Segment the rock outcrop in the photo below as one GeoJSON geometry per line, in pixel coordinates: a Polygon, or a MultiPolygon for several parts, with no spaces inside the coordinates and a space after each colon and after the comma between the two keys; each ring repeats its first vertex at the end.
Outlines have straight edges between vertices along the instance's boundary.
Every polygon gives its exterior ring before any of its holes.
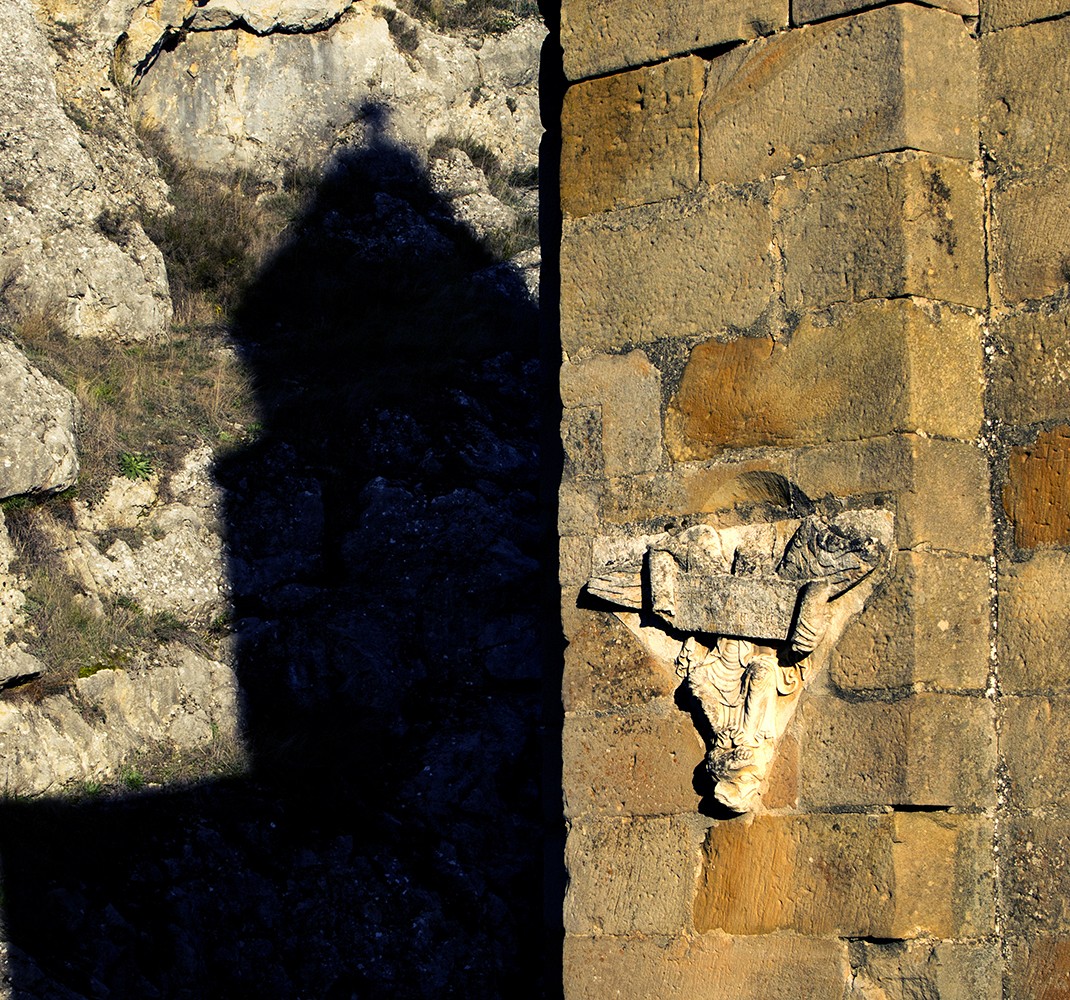
{"type": "Polygon", "coordinates": [[[307,0],[226,0],[195,7],[185,2],[155,3],[138,8],[119,53],[117,74],[133,88],[135,113],[149,127],[160,128],[174,151],[198,166],[216,170],[242,169],[267,177],[322,164],[341,148],[360,144],[372,131],[406,146],[424,159],[435,140],[450,136],[476,137],[511,169],[535,165],[540,134],[537,83],[538,56],[546,29],[531,20],[500,36],[461,37],[439,34],[386,2],[310,4],[307,0]]]}
{"type": "Polygon", "coordinates": [[[172,312],[163,260],[136,220],[108,191],[79,128],[62,107],[55,83],[56,58],[27,0],[13,0],[0,8],[0,62],[5,66],[5,96],[0,108],[0,286],[4,302],[13,317],[51,315],[76,335],[142,339],[166,335],[172,312]]]}

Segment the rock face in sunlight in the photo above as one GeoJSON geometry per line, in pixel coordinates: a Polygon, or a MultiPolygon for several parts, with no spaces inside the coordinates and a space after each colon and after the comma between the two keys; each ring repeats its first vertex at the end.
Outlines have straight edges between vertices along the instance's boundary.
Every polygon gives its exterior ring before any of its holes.
{"type": "Polygon", "coordinates": [[[536,69],[545,31],[536,21],[527,21],[501,36],[455,37],[439,33],[387,3],[323,4],[279,2],[270,5],[238,1],[191,7],[185,4],[163,5],[163,19],[152,16],[158,5],[138,9],[122,50],[119,73],[133,84],[135,112],[145,123],[162,128],[175,151],[199,166],[215,169],[245,169],[268,176],[321,163],[336,149],[360,143],[367,130],[363,109],[371,104],[390,109],[386,134],[424,157],[438,138],[473,136],[494,152],[509,169],[531,167],[537,160],[540,129],[536,69]]]}

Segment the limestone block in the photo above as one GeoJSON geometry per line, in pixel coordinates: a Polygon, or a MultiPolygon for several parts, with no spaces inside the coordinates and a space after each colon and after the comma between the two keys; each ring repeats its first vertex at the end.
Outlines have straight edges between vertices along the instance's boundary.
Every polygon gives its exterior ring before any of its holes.
{"type": "Polygon", "coordinates": [[[79,469],[75,432],[80,409],[72,394],[31,366],[27,358],[9,341],[0,340],[0,424],[0,498],[29,493],[54,492],[68,488],[76,481],[79,469]]]}
{"type": "Polygon", "coordinates": [[[1007,27],[1024,25],[1047,18],[1070,12],[1070,4],[1065,0],[985,0],[982,12],[982,28],[985,32],[992,31],[1007,27]]]}
{"type": "Polygon", "coordinates": [[[1007,977],[1008,995],[1020,1000],[1056,1000],[1060,997],[1070,995],[1070,935],[1065,934],[1036,934],[1024,939],[1013,940],[1009,949],[1010,957],[1007,977]]]}
{"type": "Polygon", "coordinates": [[[988,562],[916,551],[899,552],[896,568],[868,604],[865,613],[850,623],[831,658],[831,675],[838,688],[854,691],[897,689],[919,684],[949,691],[981,691],[986,687],[990,668],[989,653],[990,582],[988,562]]]}
{"type": "Polygon", "coordinates": [[[1006,693],[1070,692],[1070,671],[1067,667],[1067,651],[1070,647],[1070,556],[1065,551],[1038,551],[1025,563],[1002,563],[999,579],[999,657],[1001,686],[1006,693]]]}
{"type": "Polygon", "coordinates": [[[1056,696],[1006,697],[1002,703],[1001,744],[1006,762],[1011,806],[1028,809],[1056,809],[1065,814],[1070,804],[1070,775],[1067,771],[1066,762],[1070,753],[1070,696],[1056,696]]]}
{"type": "Polygon", "coordinates": [[[1001,872],[1004,924],[1009,934],[1030,937],[1045,933],[1057,933],[1064,937],[1070,936],[1070,833],[1070,821],[1061,818],[1025,816],[1005,820],[1001,825],[1001,872]]]}
{"type": "Polygon", "coordinates": [[[838,311],[832,316],[808,316],[801,321],[788,344],[777,344],[770,338],[741,338],[728,342],[710,340],[694,348],[676,392],[667,404],[665,441],[674,462],[710,458],[727,449],[759,445],[803,445],[882,436],[897,431],[921,431],[966,439],[975,438],[981,423],[981,339],[978,319],[944,310],[932,315],[905,300],[871,303],[838,311]]]}
{"type": "Polygon", "coordinates": [[[967,162],[911,153],[899,153],[850,161],[828,167],[791,173],[776,183],[773,200],[774,226],[782,245],[785,267],[785,300],[789,311],[798,313],[840,302],[909,295],[979,307],[986,303],[983,203],[980,177],[967,162]]]}
{"type": "Polygon", "coordinates": [[[563,615],[565,634],[568,644],[565,651],[563,682],[563,699],[565,712],[620,710],[644,705],[658,698],[670,698],[681,683],[670,664],[659,662],[648,653],[638,638],[613,615],[608,612],[577,608],[566,600],[563,615]]]}
{"type": "MultiPolygon", "coordinates": [[[[798,24],[825,19],[871,8],[877,6],[882,0],[792,0],[792,23],[798,24]]],[[[933,0],[931,6],[941,8],[963,16],[977,16],[979,0],[933,0]]]]}
{"type": "Polygon", "coordinates": [[[705,75],[705,63],[693,56],[576,84],[565,93],[561,122],[562,133],[561,202],[564,213],[575,216],[662,200],[693,190],[699,183],[699,145],[698,106],[705,75]]]}
{"type": "Polygon", "coordinates": [[[637,521],[661,517],[676,518],[683,509],[684,494],[676,477],[666,471],[616,478],[608,481],[602,512],[603,519],[610,524],[625,525],[637,521]]]}
{"type": "MultiPolygon", "coordinates": [[[[1000,172],[1012,174],[1070,164],[1070,66],[1064,56],[1070,43],[1070,22],[1060,19],[985,35],[980,44],[982,136],[987,150],[1000,172]]],[[[986,5],[985,19],[1006,19],[1012,6],[1015,13],[1057,6],[1065,12],[1070,6],[1063,0],[998,0],[986,5]]]]}
{"type": "Polygon", "coordinates": [[[797,460],[795,481],[808,496],[851,496],[868,493],[894,493],[896,498],[896,527],[899,546],[966,555],[989,557],[992,544],[992,525],[989,501],[989,471],[984,452],[970,444],[925,438],[913,435],[899,435],[859,442],[842,442],[803,450],[797,460]]]}
{"type": "Polygon", "coordinates": [[[704,746],[688,714],[677,709],[670,699],[664,699],[641,711],[565,717],[563,739],[563,760],[565,816],[571,818],[588,813],[636,815],[652,815],[690,811],[698,806],[699,798],[693,787],[694,768],[703,760],[704,746]]]}
{"type": "Polygon", "coordinates": [[[694,913],[698,932],[721,929],[730,934],[766,934],[784,930],[801,934],[908,939],[926,935],[942,938],[981,936],[994,930],[994,911],[991,863],[991,821],[982,816],[933,813],[900,813],[881,816],[820,814],[791,816],[759,816],[749,825],[736,821],[716,823],[709,832],[694,913]]]}
{"type": "Polygon", "coordinates": [[[1070,421],[1070,309],[1065,301],[1051,301],[997,317],[992,325],[997,341],[997,349],[992,360],[989,383],[989,401],[995,415],[1010,424],[1027,424],[1049,420],[1070,421]]]}
{"type": "MultiPolygon", "coordinates": [[[[853,986],[846,1000],[919,1000],[930,997],[942,1000],[1002,1000],[1002,962],[998,944],[921,941],[887,943],[860,941],[852,948],[853,986]]],[[[1023,994],[1013,993],[1016,998],[1023,994]]]]}
{"type": "Polygon", "coordinates": [[[736,48],[713,59],[702,104],[702,177],[707,182],[736,184],[777,174],[795,162],[814,166],[898,149],[914,149],[972,160],[978,155],[976,46],[961,18],[949,12],[899,4],[850,17],[807,26],[736,48]]]}
{"type": "Polygon", "coordinates": [[[591,576],[591,540],[581,536],[564,536],[559,539],[559,573],[561,586],[580,586],[591,576]]]}
{"type": "Polygon", "coordinates": [[[578,535],[590,533],[597,529],[600,523],[599,510],[601,499],[601,483],[597,480],[588,480],[580,483],[564,481],[559,491],[558,500],[558,530],[562,535],[574,534],[578,535]]]}
{"type": "Polygon", "coordinates": [[[565,852],[569,881],[564,906],[564,927],[566,934],[677,934],[691,925],[692,903],[701,863],[702,843],[708,821],[692,814],[667,817],[627,817],[572,821],[565,852]]]}
{"type": "Polygon", "coordinates": [[[669,56],[771,32],[788,24],[788,0],[722,0],[714,4],[701,0],[687,0],[668,6],[657,6],[637,0],[562,0],[560,37],[566,76],[571,80],[662,60],[669,56]]]}
{"type": "Polygon", "coordinates": [[[766,938],[732,937],[716,932],[695,937],[657,938],[597,936],[565,938],[563,978],[567,1000],[652,1000],[702,1000],[711,996],[711,984],[716,984],[716,997],[771,1000],[842,1000],[850,971],[845,942],[789,935],[766,938]]]}
{"type": "Polygon", "coordinates": [[[896,701],[849,701],[831,696],[817,696],[804,700],[801,709],[801,799],[805,807],[822,808],[892,804],[969,807],[995,805],[996,752],[992,703],[982,697],[922,693],[896,701]]]}
{"type": "Polygon", "coordinates": [[[992,240],[993,290],[1003,303],[1014,304],[1054,294],[1064,289],[1070,281],[1070,235],[1064,222],[1070,209],[1070,168],[1055,166],[1012,180],[1002,180],[994,186],[992,193],[992,240]]]}
{"type": "Polygon", "coordinates": [[[683,198],[655,205],[632,208],[564,223],[561,253],[561,336],[565,353],[573,357],[584,351],[611,350],[668,337],[681,338],[752,326],[766,310],[774,294],[771,251],[772,228],[768,205],[754,193],[730,193],[683,198]]]}
{"type": "MultiPolygon", "coordinates": [[[[661,465],[660,374],[641,350],[622,356],[599,355],[576,363],[566,363],[561,370],[561,395],[566,414],[578,407],[592,434],[598,433],[600,439],[590,443],[596,457],[587,464],[610,477],[652,470],[661,465]],[[597,425],[587,416],[594,407],[598,415],[597,425]]],[[[576,441],[574,433],[565,437],[568,442],[576,441]]]]}
{"type": "Polygon", "coordinates": [[[1070,545],[1070,426],[1062,425],[1047,431],[1039,432],[1033,444],[1012,448],[1008,459],[1007,480],[1003,492],[1003,506],[1013,525],[1015,544],[1022,548],[1039,548],[1070,545]]]}

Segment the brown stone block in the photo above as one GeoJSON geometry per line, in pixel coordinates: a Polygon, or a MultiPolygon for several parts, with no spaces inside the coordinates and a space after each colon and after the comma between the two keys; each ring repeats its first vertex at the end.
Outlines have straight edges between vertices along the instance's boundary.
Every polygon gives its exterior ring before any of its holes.
{"type": "MultiPolygon", "coordinates": [[[[1064,56],[1070,45],[1070,21],[1056,20],[984,35],[980,43],[982,138],[1000,173],[1013,174],[1070,164],[1070,65],[1064,56]]],[[[995,3],[986,2],[985,21],[1017,19],[1011,11],[1024,13],[1050,6],[1068,10],[1065,0],[999,0],[995,3]]]]}
{"type": "Polygon", "coordinates": [[[1008,423],[1019,425],[1051,420],[1070,421],[1070,308],[1065,301],[1049,302],[998,317],[992,327],[999,346],[992,359],[989,388],[989,399],[993,414],[1008,423]]]}
{"type": "Polygon", "coordinates": [[[729,194],[707,197],[697,196],[570,221],[564,223],[561,256],[561,332],[564,351],[573,358],[597,350],[613,350],[669,337],[680,338],[751,326],[762,316],[772,300],[774,289],[771,250],[771,220],[767,203],[751,194],[729,194]]]}
{"type": "Polygon", "coordinates": [[[764,938],[732,937],[717,932],[700,936],[671,938],[569,937],[564,944],[564,979],[566,1000],[704,1000],[715,986],[717,1000],[842,1000],[850,972],[845,942],[788,935],[764,938]]]}
{"type": "Polygon", "coordinates": [[[1067,934],[1070,930],[1070,820],[1029,816],[1001,822],[1000,850],[1004,924],[1008,936],[1031,936],[1047,933],[1067,934]]]}
{"type": "Polygon", "coordinates": [[[587,813],[630,815],[650,815],[693,811],[701,798],[693,788],[694,769],[704,758],[704,746],[690,717],[675,707],[670,700],[662,700],[643,710],[624,714],[569,716],[564,720],[563,759],[565,815],[570,818],[587,813]]]}
{"type": "Polygon", "coordinates": [[[1070,754],[1070,697],[1064,696],[1005,697],[1002,702],[1001,745],[1006,762],[1011,806],[1026,809],[1043,809],[1053,807],[1064,814],[1070,806],[1070,773],[1066,767],[1070,754]]]}
{"type": "Polygon", "coordinates": [[[819,165],[900,149],[914,149],[971,160],[977,158],[977,48],[961,18],[949,12],[899,4],[849,17],[804,27],[734,49],[712,60],[702,105],[702,180],[735,184],[775,175],[794,164],[819,165]]]}
{"type": "Polygon", "coordinates": [[[739,821],[715,824],[709,832],[695,909],[695,927],[700,932],[719,929],[731,934],[767,934],[784,930],[803,934],[906,939],[926,935],[942,938],[981,936],[992,931],[994,920],[991,871],[991,823],[984,817],[935,813],[901,813],[878,816],[855,815],[758,816],[749,824],[739,821]]]}
{"type": "Polygon", "coordinates": [[[662,459],[660,374],[641,351],[633,351],[626,355],[597,355],[576,363],[566,363],[562,366],[560,380],[561,395],[566,417],[577,411],[583,422],[578,432],[573,421],[565,424],[566,454],[578,468],[591,468],[609,477],[648,471],[659,467],[662,459]],[[583,432],[586,427],[591,436],[597,435],[597,440],[588,441],[585,449],[579,438],[583,432]],[[598,413],[597,422],[588,416],[592,408],[598,413]]]}
{"type": "Polygon", "coordinates": [[[870,493],[894,493],[896,502],[896,528],[899,547],[942,551],[963,555],[990,556],[992,544],[988,464],[983,451],[969,444],[929,439],[909,434],[858,442],[844,442],[806,450],[799,455],[796,470],[796,482],[809,496],[848,496],[870,493]]]}
{"type": "Polygon", "coordinates": [[[992,253],[993,287],[1002,302],[1013,305],[1028,300],[1035,300],[1061,292],[1070,284],[1070,228],[1065,224],[1070,208],[1070,169],[1064,166],[1053,166],[1017,179],[1000,181],[992,190],[992,253]]]}
{"type": "Polygon", "coordinates": [[[922,693],[894,702],[849,702],[830,696],[807,698],[801,708],[801,798],[804,806],[816,808],[881,805],[986,806],[995,804],[996,746],[992,704],[984,698],[922,693]]]}
{"type": "Polygon", "coordinates": [[[989,569],[986,561],[914,551],[899,552],[896,568],[868,603],[865,611],[851,622],[832,655],[831,676],[839,688],[856,691],[896,689],[918,684],[950,691],[981,691],[986,687],[990,668],[990,592],[989,569]]]}
{"type": "Polygon", "coordinates": [[[945,1000],[1002,1000],[1002,960],[998,944],[982,944],[930,941],[882,943],[860,941],[853,944],[851,954],[854,978],[854,992],[848,995],[854,1000],[866,1000],[871,997],[883,1000],[919,1000],[926,998],[945,1000]]]}
{"type": "Polygon", "coordinates": [[[1070,692],[1070,672],[1067,668],[1067,652],[1070,648],[1070,554],[1058,551],[1040,551],[1025,563],[1003,563],[999,579],[999,649],[1000,683],[1004,692],[1013,694],[1059,692],[1070,692]]]}
{"type": "Polygon", "coordinates": [[[683,504],[684,497],[679,483],[670,472],[642,474],[619,478],[608,481],[602,512],[605,522],[609,524],[626,525],[653,518],[678,517],[685,508],[683,504]]]}
{"type": "Polygon", "coordinates": [[[769,33],[788,24],[788,0],[721,0],[712,4],[704,0],[683,0],[670,6],[659,6],[637,0],[562,0],[560,37],[566,76],[572,80],[648,63],[718,44],[769,33]]]}
{"type": "Polygon", "coordinates": [[[1039,548],[1070,545],[1070,426],[1061,426],[1038,434],[1034,445],[1012,448],[1008,461],[1007,480],[1003,490],[1003,506],[1014,527],[1014,542],[1020,548],[1039,548]]]}
{"type": "Polygon", "coordinates": [[[725,450],[760,445],[800,445],[883,436],[898,431],[923,431],[968,439],[976,436],[981,422],[981,343],[978,319],[943,309],[937,317],[905,300],[873,302],[839,310],[831,318],[808,316],[798,325],[789,344],[777,344],[770,338],[743,337],[727,342],[712,339],[695,347],[665,414],[665,437],[670,456],[676,462],[710,458],[725,450]]]}
{"type": "Polygon", "coordinates": [[[691,909],[702,856],[702,845],[707,821],[696,815],[665,817],[621,817],[572,821],[564,853],[569,880],[564,906],[564,927],[566,934],[677,934],[691,927],[691,909]]]}
{"type": "Polygon", "coordinates": [[[561,206],[565,214],[577,216],[662,200],[693,190],[699,183],[698,107],[705,76],[705,63],[697,57],[688,57],[572,85],[565,94],[562,116],[561,206]]]}
{"type": "Polygon", "coordinates": [[[979,307],[987,302],[982,186],[970,163],[914,153],[897,153],[841,163],[827,167],[791,173],[776,182],[773,200],[774,224],[783,249],[785,269],[785,301],[789,311],[799,313],[837,303],[909,295],[979,307]]]}
{"type": "Polygon", "coordinates": [[[565,712],[592,711],[610,711],[644,705],[657,698],[671,698],[680,683],[670,664],[662,663],[648,654],[638,638],[611,613],[574,607],[574,603],[565,605],[563,617],[567,645],[564,656],[563,699],[565,712]]]}
{"type": "MultiPolygon", "coordinates": [[[[792,22],[796,25],[865,10],[878,6],[883,0],[792,0],[792,22]]],[[[976,16],[978,12],[978,0],[933,0],[931,6],[941,8],[963,16],[976,16]]]]}
{"type": "Polygon", "coordinates": [[[1070,995],[1070,934],[1039,934],[1026,939],[1017,939],[1011,943],[1006,995],[1016,1000],[1066,1000],[1070,995]]]}

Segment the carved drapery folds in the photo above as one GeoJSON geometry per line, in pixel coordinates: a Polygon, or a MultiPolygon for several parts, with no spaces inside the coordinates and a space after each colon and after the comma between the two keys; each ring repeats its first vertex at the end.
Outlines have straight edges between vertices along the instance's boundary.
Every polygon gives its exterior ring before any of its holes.
{"type": "Polygon", "coordinates": [[[843,631],[888,571],[893,551],[893,517],[887,510],[867,507],[719,528],[704,524],[618,544],[603,573],[589,580],[588,593],[615,606],[618,616],[659,656],[672,660],[698,710],[695,714],[707,746],[704,768],[719,803],[738,813],[755,809],[779,739],[794,713],[801,691],[826,664],[843,631]]]}

